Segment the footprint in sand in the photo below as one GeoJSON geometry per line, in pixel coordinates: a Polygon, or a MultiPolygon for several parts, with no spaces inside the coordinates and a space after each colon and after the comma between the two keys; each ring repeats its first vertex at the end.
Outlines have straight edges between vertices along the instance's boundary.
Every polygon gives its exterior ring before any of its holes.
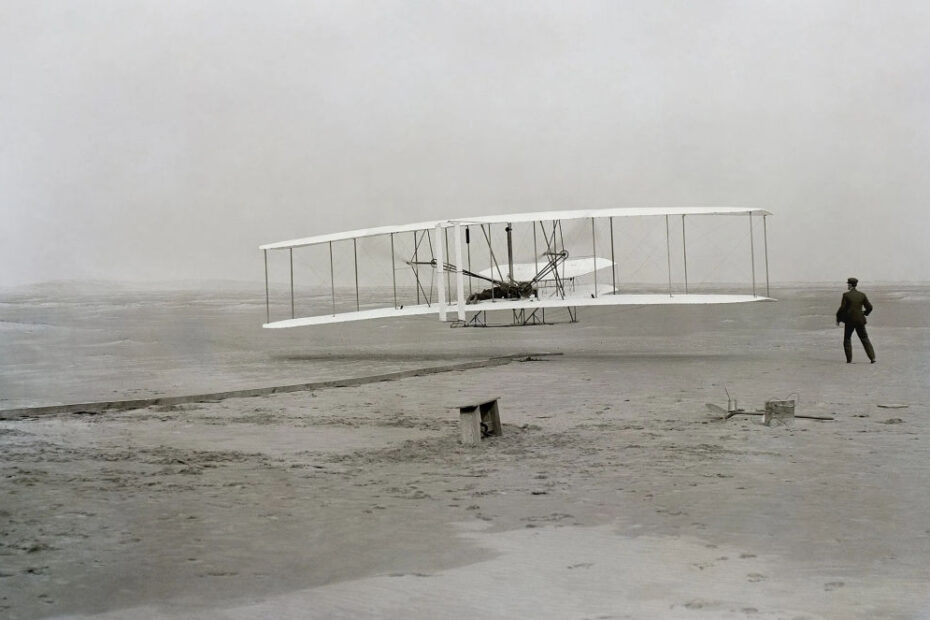
{"type": "Polygon", "coordinates": [[[842,587],[845,585],[843,581],[837,581],[835,582],[829,582],[824,585],[824,591],[832,591],[842,587]]]}
{"type": "Polygon", "coordinates": [[[767,579],[767,576],[759,573],[751,573],[747,575],[747,580],[750,582],[755,583],[763,581],[767,579]]]}
{"type": "Polygon", "coordinates": [[[688,609],[702,609],[710,607],[717,607],[721,604],[716,601],[708,601],[698,599],[687,602],[683,606],[688,609]]]}
{"type": "Polygon", "coordinates": [[[405,577],[409,576],[412,577],[427,578],[432,576],[431,574],[415,572],[416,573],[391,573],[387,576],[396,578],[399,577],[405,577]]]}

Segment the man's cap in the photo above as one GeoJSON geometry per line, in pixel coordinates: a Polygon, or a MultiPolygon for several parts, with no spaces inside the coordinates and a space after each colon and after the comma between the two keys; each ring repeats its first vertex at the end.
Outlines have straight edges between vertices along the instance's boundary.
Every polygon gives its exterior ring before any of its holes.
{"type": "Polygon", "coordinates": [[[858,283],[858,279],[854,277],[851,277],[847,279],[847,283],[855,287],[858,283]]]}

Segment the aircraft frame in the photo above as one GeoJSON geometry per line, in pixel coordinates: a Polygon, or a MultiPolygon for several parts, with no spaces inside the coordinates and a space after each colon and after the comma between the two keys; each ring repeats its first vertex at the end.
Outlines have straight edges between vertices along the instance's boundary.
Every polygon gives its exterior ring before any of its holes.
{"type": "Polygon", "coordinates": [[[433,314],[455,326],[486,325],[486,311],[512,310],[515,325],[544,323],[545,308],[568,308],[571,321],[577,320],[577,308],[628,305],[684,305],[770,301],[767,224],[768,210],[739,207],[679,207],[675,208],[625,208],[534,212],[436,221],[354,230],[261,245],[265,263],[266,322],[262,326],[271,329],[330,324],[349,321],[433,314]],[[741,216],[748,217],[752,279],[752,295],[689,293],[686,217],[741,216]],[[632,217],[665,217],[668,293],[622,293],[617,276],[614,239],[614,220],[632,217]],[[299,317],[295,314],[294,249],[328,245],[331,305],[331,312],[299,317]],[[361,309],[359,288],[358,240],[378,236],[390,237],[393,302],[391,306],[361,309]],[[268,252],[285,251],[289,253],[291,318],[271,321],[268,252]],[[351,241],[353,246],[355,311],[337,311],[333,244],[351,241]],[[413,255],[404,262],[412,270],[416,291],[416,304],[400,303],[397,282],[398,262],[394,244],[399,235],[413,235],[413,255]],[[590,220],[590,257],[570,257],[565,244],[563,222],[572,220],[590,220]],[[684,293],[674,292],[672,280],[671,220],[680,216],[684,283],[684,293]],[[515,263],[511,230],[515,223],[532,225],[533,263],[515,263]],[[765,295],[759,294],[756,278],[756,253],[752,218],[762,217],[765,277],[765,295]],[[488,268],[480,271],[472,270],[472,236],[486,244],[488,268]],[[494,225],[506,226],[506,259],[496,255],[491,231],[494,225]],[[609,248],[598,247],[598,222],[609,230],[609,248]],[[586,276],[593,277],[593,287],[574,291],[575,279],[586,276]],[[490,288],[476,295],[473,291],[474,282],[490,283],[490,288]],[[430,274],[430,291],[425,288],[423,270],[430,274]],[[609,249],[611,258],[597,256],[609,249]],[[466,281],[471,294],[465,294],[466,281]]]}

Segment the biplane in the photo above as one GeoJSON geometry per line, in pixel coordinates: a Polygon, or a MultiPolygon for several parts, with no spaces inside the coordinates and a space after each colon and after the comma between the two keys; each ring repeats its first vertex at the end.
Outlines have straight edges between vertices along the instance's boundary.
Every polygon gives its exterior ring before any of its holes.
{"type": "Polygon", "coordinates": [[[266,328],[284,328],[430,314],[455,326],[487,326],[487,312],[508,311],[515,326],[546,323],[545,309],[567,309],[570,322],[576,322],[578,307],[696,304],[723,304],[769,301],[767,217],[772,213],[762,209],[734,207],[685,207],[677,208],[624,208],[535,212],[433,221],[332,233],[262,245],[265,271],[266,328]],[[275,279],[275,300],[272,304],[271,263],[285,255],[288,280],[275,279]],[[764,268],[764,295],[757,283],[756,242],[761,227],[764,268]],[[689,282],[689,250],[697,257],[705,277],[695,281],[695,257],[689,282]],[[272,319],[273,304],[276,314],[288,306],[284,283],[289,284],[289,317],[272,319]],[[728,224],[721,232],[707,222],[736,221],[746,219],[737,229],[728,224]],[[313,274],[301,283],[295,273],[295,250],[297,267],[313,274]],[[689,242],[686,231],[698,229],[697,241],[689,242]],[[723,273],[724,283],[709,277],[723,273]]]}

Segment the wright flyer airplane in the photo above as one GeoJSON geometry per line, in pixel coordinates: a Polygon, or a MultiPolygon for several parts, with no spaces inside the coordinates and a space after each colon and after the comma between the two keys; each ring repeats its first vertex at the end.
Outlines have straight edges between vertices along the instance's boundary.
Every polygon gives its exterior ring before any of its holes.
{"type": "Polygon", "coordinates": [[[570,322],[576,322],[579,307],[592,307],[736,303],[769,301],[767,217],[772,213],[762,209],[735,207],[683,207],[675,208],[622,208],[534,212],[445,220],[354,230],[260,245],[264,255],[266,317],[265,328],[285,328],[432,314],[454,326],[486,326],[488,312],[505,311],[515,326],[546,323],[546,309],[567,311],[570,322]]]}

